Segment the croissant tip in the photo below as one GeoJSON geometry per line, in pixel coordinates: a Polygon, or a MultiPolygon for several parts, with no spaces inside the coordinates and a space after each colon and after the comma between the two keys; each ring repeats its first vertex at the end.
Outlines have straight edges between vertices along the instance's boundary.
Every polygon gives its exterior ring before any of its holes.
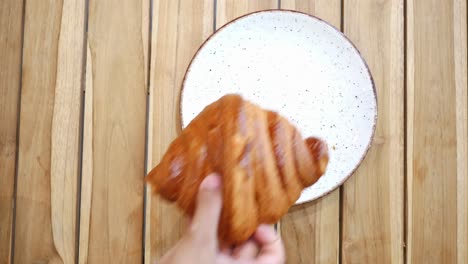
{"type": "Polygon", "coordinates": [[[309,150],[313,157],[318,163],[319,167],[319,174],[321,175],[325,173],[329,160],[329,154],[328,147],[325,141],[315,137],[310,137],[306,139],[306,143],[309,149],[309,150]]]}
{"type": "Polygon", "coordinates": [[[323,155],[319,161],[319,167],[320,173],[322,176],[325,172],[328,165],[329,159],[329,157],[327,153],[324,157],[323,155]]]}
{"type": "Polygon", "coordinates": [[[151,176],[152,178],[151,173],[150,171],[148,174],[147,173],[144,179],[145,179],[145,183],[146,181],[148,184],[148,181],[149,183],[151,176]]]}
{"type": "Polygon", "coordinates": [[[149,184],[152,188],[155,192],[157,187],[155,183],[156,183],[156,178],[157,170],[158,166],[156,167],[148,173],[144,179],[146,184],[149,184]]]}
{"type": "Polygon", "coordinates": [[[152,179],[154,176],[154,170],[153,170],[148,173],[147,174],[145,178],[145,182],[147,183],[151,183],[152,179]]]}

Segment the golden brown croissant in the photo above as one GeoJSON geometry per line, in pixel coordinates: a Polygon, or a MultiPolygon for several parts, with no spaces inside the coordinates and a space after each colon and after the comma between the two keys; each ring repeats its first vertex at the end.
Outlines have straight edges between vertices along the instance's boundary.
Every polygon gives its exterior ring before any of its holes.
{"type": "Polygon", "coordinates": [[[213,172],[219,173],[222,177],[223,206],[218,233],[220,241],[224,244],[233,245],[247,240],[261,223],[276,223],[295,202],[303,189],[315,183],[324,172],[328,163],[328,153],[326,143],[316,138],[310,138],[303,140],[299,132],[284,118],[274,112],[264,110],[236,95],[226,95],[205,108],[183,131],[171,144],[160,162],[149,174],[146,180],[153,185],[153,191],[170,201],[174,201],[189,215],[193,216],[198,188],[204,177],[213,172]]]}

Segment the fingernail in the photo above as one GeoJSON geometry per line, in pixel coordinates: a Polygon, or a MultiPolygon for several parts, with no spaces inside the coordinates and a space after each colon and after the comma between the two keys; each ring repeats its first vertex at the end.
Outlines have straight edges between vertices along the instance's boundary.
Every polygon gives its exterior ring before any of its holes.
{"type": "Polygon", "coordinates": [[[221,184],[221,180],[218,174],[211,174],[207,176],[206,177],[202,182],[200,186],[200,189],[203,190],[215,190],[219,188],[221,184]]]}

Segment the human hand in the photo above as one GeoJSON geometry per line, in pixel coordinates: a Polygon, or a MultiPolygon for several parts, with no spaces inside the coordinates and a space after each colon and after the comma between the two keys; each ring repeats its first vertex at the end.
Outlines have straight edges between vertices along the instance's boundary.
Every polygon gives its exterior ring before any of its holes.
{"type": "Polygon", "coordinates": [[[219,175],[211,174],[205,178],[200,187],[197,198],[197,207],[189,228],[186,233],[179,242],[164,255],[158,264],[184,264],[188,263],[199,264],[281,264],[285,262],[285,254],[283,245],[281,240],[272,227],[267,225],[260,225],[251,239],[239,246],[233,249],[230,248],[220,249],[218,244],[217,233],[222,206],[221,179],[219,175]]]}

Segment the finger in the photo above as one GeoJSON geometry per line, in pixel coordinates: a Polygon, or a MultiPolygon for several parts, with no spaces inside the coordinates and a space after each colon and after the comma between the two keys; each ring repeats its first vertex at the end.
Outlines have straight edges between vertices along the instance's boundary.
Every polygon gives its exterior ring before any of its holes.
{"type": "Polygon", "coordinates": [[[227,246],[221,246],[220,249],[220,253],[227,255],[230,255],[228,256],[232,255],[232,251],[231,247],[227,246]]]}
{"type": "Polygon", "coordinates": [[[220,254],[217,254],[215,263],[218,264],[243,264],[245,263],[241,263],[234,260],[232,258],[230,255],[231,254],[218,253],[220,254]]]}
{"type": "Polygon", "coordinates": [[[221,180],[218,174],[210,174],[205,178],[201,184],[198,192],[196,209],[192,220],[191,229],[194,236],[201,237],[216,241],[218,223],[222,207],[221,180]]]}
{"type": "Polygon", "coordinates": [[[238,247],[233,250],[232,256],[237,259],[253,259],[257,256],[258,252],[258,248],[257,244],[254,241],[250,240],[244,244],[238,247]]]}
{"type": "Polygon", "coordinates": [[[280,264],[285,262],[285,254],[283,245],[281,240],[272,227],[267,225],[260,225],[254,234],[254,238],[260,246],[260,251],[255,263],[261,264],[266,263],[276,263],[280,264]]]}
{"type": "Polygon", "coordinates": [[[189,217],[190,218],[187,218],[185,226],[189,226],[188,227],[192,226],[193,218],[189,217]]]}

